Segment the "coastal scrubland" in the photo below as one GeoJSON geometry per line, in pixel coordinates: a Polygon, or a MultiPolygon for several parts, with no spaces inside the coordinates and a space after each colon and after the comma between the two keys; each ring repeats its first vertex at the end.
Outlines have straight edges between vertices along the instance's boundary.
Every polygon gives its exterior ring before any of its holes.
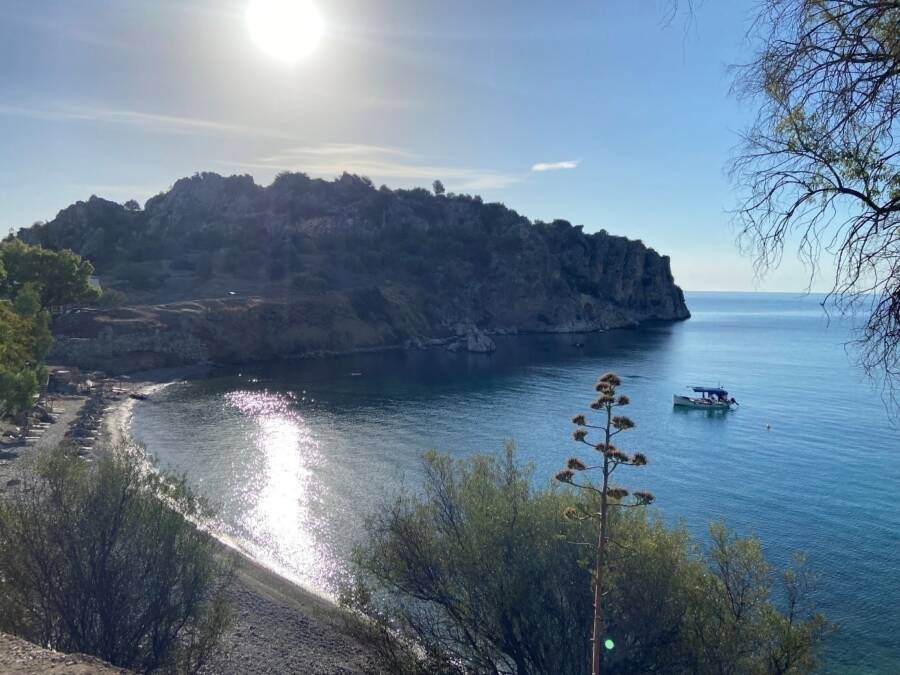
{"type": "MultiPolygon", "coordinates": [[[[534,467],[518,462],[511,444],[502,456],[482,454],[463,460],[432,452],[424,458],[424,487],[401,493],[369,518],[366,539],[356,552],[354,581],[346,587],[342,603],[360,617],[355,630],[387,673],[592,673],[592,647],[597,646],[593,672],[620,674],[666,673],[674,675],[732,673],[755,675],[815,673],[821,665],[822,646],[833,629],[812,604],[814,577],[799,555],[787,569],[776,570],[766,562],[759,540],[737,536],[722,522],[711,523],[705,545],[691,538],[684,524],[667,526],[658,514],[639,507],[651,501],[644,492],[632,492],[604,481],[593,483],[582,473],[594,464],[646,465],[611,445],[608,439],[596,447],[594,461],[571,458],[555,485],[534,475],[534,467]]],[[[577,416],[576,441],[591,423],[577,416]]]]}
{"type": "Polygon", "coordinates": [[[93,467],[62,447],[39,454],[17,487],[0,500],[0,629],[61,651],[91,654],[115,665],[141,672],[195,672],[209,659],[230,619],[225,594],[230,572],[218,562],[212,539],[195,528],[190,519],[200,515],[200,505],[183,483],[167,479],[145,467],[134,453],[124,449],[109,454],[93,467]]]}

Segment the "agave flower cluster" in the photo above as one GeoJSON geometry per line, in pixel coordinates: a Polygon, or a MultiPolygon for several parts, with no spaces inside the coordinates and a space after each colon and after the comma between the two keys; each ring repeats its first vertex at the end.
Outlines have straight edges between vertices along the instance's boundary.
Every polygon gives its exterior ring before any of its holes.
{"type": "Polygon", "coordinates": [[[597,398],[589,404],[595,412],[590,419],[586,414],[577,414],[572,420],[576,427],[572,435],[575,442],[588,448],[599,456],[592,462],[586,462],[575,455],[569,458],[564,469],[556,475],[556,480],[599,495],[599,512],[596,511],[596,500],[591,500],[591,506],[580,503],[569,506],[562,515],[573,522],[597,518],[600,523],[594,566],[594,612],[592,636],[592,675],[599,675],[602,671],[606,626],[603,605],[604,581],[603,576],[610,537],[608,515],[611,507],[637,507],[650,504],[655,499],[651,493],[644,491],[631,492],[624,487],[612,485],[610,480],[614,472],[621,466],[639,467],[647,464],[647,457],[639,452],[629,453],[619,449],[613,441],[620,434],[633,428],[636,424],[628,417],[621,414],[619,409],[630,404],[629,398],[616,392],[622,381],[614,373],[607,373],[600,377],[595,387],[597,398]],[[599,472],[599,481],[590,481],[590,472],[599,472]],[[599,418],[597,423],[593,422],[594,417],[599,418]]]}
{"type": "MultiPolygon", "coordinates": [[[[619,409],[630,404],[629,396],[618,394],[617,390],[621,383],[620,378],[613,373],[606,373],[600,377],[595,386],[597,397],[589,406],[601,419],[598,424],[590,423],[586,414],[575,415],[571,420],[576,427],[572,435],[575,442],[585,445],[600,455],[597,461],[587,463],[577,456],[569,457],[565,468],[555,476],[558,481],[602,494],[615,506],[636,506],[649,505],[655,497],[647,491],[630,492],[623,487],[611,485],[609,480],[615,470],[621,466],[641,467],[648,463],[646,455],[640,452],[630,453],[623,451],[612,442],[614,437],[635,427],[635,423],[628,417],[619,413],[619,409]],[[580,479],[579,476],[592,471],[600,472],[603,480],[597,484],[591,482],[589,478],[580,479]],[[591,440],[592,434],[599,440],[591,440]]],[[[573,519],[591,516],[587,512],[577,509],[567,509],[565,516],[573,519]]]]}

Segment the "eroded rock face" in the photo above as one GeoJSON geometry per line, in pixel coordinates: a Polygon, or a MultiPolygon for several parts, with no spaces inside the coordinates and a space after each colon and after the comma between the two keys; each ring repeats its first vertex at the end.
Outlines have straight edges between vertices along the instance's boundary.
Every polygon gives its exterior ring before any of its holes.
{"type": "Polygon", "coordinates": [[[377,189],[364,179],[347,175],[330,182],[287,173],[267,187],[257,186],[249,176],[203,174],[177,181],[171,190],[149,200],[143,210],[127,210],[119,204],[94,197],[66,208],[53,221],[20,231],[21,238],[52,248],[71,248],[94,262],[104,286],[126,292],[129,306],[106,310],[85,310],[57,318],[53,358],[76,365],[116,371],[210,361],[237,362],[401,346],[424,347],[435,341],[445,347],[457,341],[468,351],[488,352],[495,348],[489,334],[593,331],[635,325],[648,320],[678,320],[690,316],[680,288],[673,281],[668,258],[638,242],[600,232],[588,234],[564,221],[532,222],[500,204],[487,204],[473,196],[435,196],[422,190],[377,189]]]}
{"type": "Polygon", "coordinates": [[[496,343],[482,331],[476,329],[469,334],[466,339],[466,347],[469,352],[478,353],[490,353],[496,350],[496,343]]]}

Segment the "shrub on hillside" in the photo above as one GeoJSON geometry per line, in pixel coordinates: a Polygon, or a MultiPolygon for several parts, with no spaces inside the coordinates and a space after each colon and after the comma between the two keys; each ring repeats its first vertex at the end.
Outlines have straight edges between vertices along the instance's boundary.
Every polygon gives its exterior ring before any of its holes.
{"type": "Polygon", "coordinates": [[[121,306],[127,302],[127,295],[119,290],[112,288],[104,288],[99,298],[96,303],[97,306],[107,308],[121,306]]]}
{"type": "Polygon", "coordinates": [[[229,575],[216,559],[214,543],[185,518],[198,513],[199,505],[183,484],[146,471],[135,454],[122,450],[92,467],[58,449],[41,455],[27,473],[21,485],[0,502],[0,630],[61,651],[93,654],[115,665],[143,672],[195,672],[206,662],[227,625],[229,613],[224,596],[229,575]]]}
{"type": "MultiPolygon", "coordinates": [[[[356,630],[388,673],[583,673],[589,671],[592,621],[590,555],[599,533],[597,520],[564,520],[560,514],[585,498],[567,490],[534,487],[530,468],[518,466],[510,449],[503,460],[481,455],[460,462],[433,453],[426,456],[424,490],[402,494],[369,521],[368,540],[357,553],[355,580],[344,593],[344,604],[360,612],[356,630]]],[[[652,672],[703,675],[708,673],[793,674],[812,673],[826,626],[823,619],[804,606],[807,577],[796,571],[785,575],[787,604],[779,608],[771,599],[774,579],[756,540],[738,538],[716,525],[707,554],[699,554],[683,527],[672,529],[640,510],[621,509],[611,515],[618,538],[607,562],[606,626],[611,648],[604,672],[618,674],[652,672]]]]}

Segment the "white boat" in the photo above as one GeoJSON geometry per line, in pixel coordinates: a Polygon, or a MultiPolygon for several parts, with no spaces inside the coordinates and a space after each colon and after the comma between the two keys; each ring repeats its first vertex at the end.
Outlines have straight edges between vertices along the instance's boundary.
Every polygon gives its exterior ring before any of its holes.
{"type": "Polygon", "coordinates": [[[701,396],[690,396],[674,394],[673,398],[673,406],[696,408],[708,410],[729,410],[734,406],[738,405],[737,401],[732,397],[730,397],[727,391],[720,387],[692,387],[691,390],[701,396]]]}

